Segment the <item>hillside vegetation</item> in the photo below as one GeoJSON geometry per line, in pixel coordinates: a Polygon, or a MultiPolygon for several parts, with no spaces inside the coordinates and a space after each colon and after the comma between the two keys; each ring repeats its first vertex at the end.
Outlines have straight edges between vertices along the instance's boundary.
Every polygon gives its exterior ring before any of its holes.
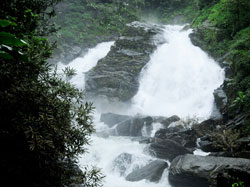
{"type": "Polygon", "coordinates": [[[136,20],[140,17],[141,12],[141,8],[144,4],[144,0],[127,0],[123,1],[111,0],[76,0],[68,1],[64,0],[56,6],[56,10],[57,14],[53,21],[60,28],[56,34],[52,36],[53,40],[57,40],[58,47],[55,52],[59,60],[66,58],[65,62],[70,61],[81,53],[81,49],[93,47],[100,42],[114,40],[119,34],[126,24],[136,20]],[[75,54],[70,53],[74,47],[77,47],[75,54]]]}
{"type": "Polygon", "coordinates": [[[199,15],[192,21],[192,26],[195,30],[196,38],[193,40],[195,44],[199,46],[209,53],[213,57],[221,62],[226,61],[223,65],[227,67],[226,74],[227,79],[223,85],[223,89],[226,93],[228,98],[228,103],[221,111],[228,120],[235,118],[240,115],[246,116],[242,126],[237,127],[247,134],[250,134],[250,124],[249,120],[250,108],[250,38],[250,2],[247,0],[215,0],[200,7],[199,15]]]}

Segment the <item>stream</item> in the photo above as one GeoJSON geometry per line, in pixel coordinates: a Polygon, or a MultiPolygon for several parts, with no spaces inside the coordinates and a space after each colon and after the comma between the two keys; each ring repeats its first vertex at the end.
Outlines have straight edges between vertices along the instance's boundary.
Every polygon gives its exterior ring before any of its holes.
{"type": "MultiPolygon", "coordinates": [[[[164,116],[169,117],[173,115],[177,115],[183,119],[188,118],[196,118],[200,120],[208,119],[212,114],[214,106],[214,100],[213,91],[223,83],[224,77],[224,70],[220,68],[218,64],[199,48],[194,46],[191,42],[188,36],[193,30],[182,31],[183,26],[167,25],[164,32],[166,43],[159,45],[155,51],[151,56],[151,60],[144,68],[140,76],[140,84],[138,92],[133,98],[131,105],[126,114],[132,115],[140,114],[154,116],[164,116]]],[[[80,159],[80,164],[82,167],[86,165],[99,167],[105,176],[104,181],[104,187],[170,187],[168,180],[168,169],[165,169],[159,183],[153,183],[146,180],[142,180],[137,182],[129,182],[124,178],[135,169],[146,165],[156,159],[147,153],[147,144],[141,144],[129,137],[115,136],[98,136],[93,134],[91,144],[88,148],[88,153],[83,155],[80,159]],[[124,153],[132,155],[129,161],[123,157],[118,156],[124,153]]],[[[84,73],[88,71],[96,65],[98,60],[106,56],[114,42],[104,42],[89,50],[85,56],[73,60],[69,65],[77,71],[77,75],[73,77],[70,81],[79,88],[84,89],[84,73]]],[[[101,111],[96,111],[94,115],[94,126],[99,133],[110,128],[100,121],[100,117],[101,111]]],[[[158,124],[153,124],[153,129],[150,136],[154,136],[154,132],[162,127],[158,124]]],[[[62,69],[66,66],[59,62],[58,69],[62,69]]]]}

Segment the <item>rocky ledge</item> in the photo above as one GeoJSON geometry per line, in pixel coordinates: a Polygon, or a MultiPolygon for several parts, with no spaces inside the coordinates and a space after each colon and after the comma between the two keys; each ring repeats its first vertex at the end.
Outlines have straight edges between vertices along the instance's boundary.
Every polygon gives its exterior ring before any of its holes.
{"type": "Polygon", "coordinates": [[[133,97],[137,93],[139,84],[138,78],[140,73],[142,69],[150,60],[150,56],[159,44],[164,43],[165,41],[163,34],[164,27],[159,25],[151,24],[144,23],[135,21],[129,24],[127,24],[122,34],[115,43],[111,50],[105,58],[101,59],[98,63],[96,67],[89,71],[86,75],[86,87],[85,87],[87,96],[95,97],[108,98],[114,99],[120,101],[127,101],[133,97]]]}
{"type": "Polygon", "coordinates": [[[204,157],[205,156],[192,155],[188,154],[186,155],[182,155],[177,157],[172,161],[169,173],[169,180],[172,186],[177,187],[200,187],[231,186],[235,183],[239,183],[240,181],[244,181],[245,187],[250,185],[249,181],[250,173],[250,159],[233,158],[219,157],[208,156],[204,157]]]}

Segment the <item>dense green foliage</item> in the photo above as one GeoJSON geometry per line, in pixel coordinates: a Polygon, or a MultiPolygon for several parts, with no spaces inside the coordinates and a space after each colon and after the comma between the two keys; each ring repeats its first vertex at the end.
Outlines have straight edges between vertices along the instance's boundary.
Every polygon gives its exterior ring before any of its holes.
{"type": "Polygon", "coordinates": [[[144,20],[150,20],[150,16],[155,17],[157,18],[155,20],[153,19],[152,21],[158,21],[162,23],[175,23],[182,24],[186,23],[191,22],[196,15],[197,11],[198,8],[197,8],[195,0],[145,0],[144,15],[142,18],[144,20]]]}
{"type": "MultiPolygon", "coordinates": [[[[200,38],[205,42],[200,45],[204,50],[209,52],[213,57],[218,58],[224,56],[225,61],[229,63],[230,71],[227,76],[227,77],[231,79],[226,85],[226,89],[229,102],[225,112],[228,118],[233,118],[239,114],[244,114],[246,115],[250,113],[250,47],[250,1],[246,0],[219,0],[215,1],[212,1],[201,9],[198,17],[193,22],[193,27],[199,29],[200,38]]],[[[243,128],[243,132],[250,133],[250,123],[247,119],[243,128]]]]}
{"type": "Polygon", "coordinates": [[[125,0],[121,1],[113,0],[106,1],[102,0],[78,0],[66,1],[66,0],[57,5],[57,15],[54,20],[54,21],[61,29],[57,32],[55,37],[58,42],[58,50],[55,52],[59,53],[63,52],[68,45],[72,46],[75,45],[79,46],[83,48],[88,47],[95,45],[99,42],[112,39],[119,35],[125,24],[133,21],[138,19],[144,0],[125,0]]]}
{"type": "Polygon", "coordinates": [[[101,177],[97,171],[93,170],[82,172],[76,165],[78,155],[85,152],[84,145],[89,143],[89,136],[93,131],[91,113],[92,109],[91,105],[83,102],[83,93],[68,83],[63,81],[51,68],[46,62],[47,58],[50,57],[52,49],[47,39],[42,37],[52,31],[54,28],[48,25],[48,20],[53,14],[52,7],[58,0],[9,0],[2,2],[0,14],[0,85],[0,113],[1,117],[0,140],[1,153],[0,157],[1,175],[2,182],[10,186],[30,186],[34,187],[45,186],[51,186],[56,187],[82,183],[86,186],[99,186],[101,177]]]}

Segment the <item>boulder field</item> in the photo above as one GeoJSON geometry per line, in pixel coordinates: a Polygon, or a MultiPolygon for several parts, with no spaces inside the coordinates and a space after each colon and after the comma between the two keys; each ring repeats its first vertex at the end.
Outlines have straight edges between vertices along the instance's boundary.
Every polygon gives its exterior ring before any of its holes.
{"type": "MultiPolygon", "coordinates": [[[[144,116],[140,115],[134,116],[123,115],[111,113],[102,113],[101,120],[109,127],[107,132],[100,132],[114,136],[125,136],[140,143],[147,144],[145,151],[157,160],[149,160],[147,164],[143,166],[133,168],[132,172],[126,173],[127,168],[131,166],[133,155],[126,153],[122,154],[114,160],[114,168],[120,171],[120,175],[124,176],[129,181],[138,181],[146,179],[152,182],[159,182],[165,169],[169,168],[167,161],[172,162],[169,171],[169,182],[174,187],[216,187],[221,186],[230,187],[235,183],[239,184],[241,181],[245,181],[244,186],[250,186],[249,180],[250,174],[250,160],[245,156],[247,152],[229,152],[218,148],[213,142],[211,138],[211,132],[215,132],[221,126],[221,121],[209,119],[200,123],[196,123],[191,126],[186,122],[182,120],[177,116],[166,117],[158,116],[144,116]],[[206,152],[212,152],[207,156],[194,155],[196,149],[200,149],[206,152]],[[156,123],[161,124],[161,128],[152,134],[154,127],[156,123]],[[146,134],[142,131],[146,129],[146,134]]],[[[250,137],[241,138],[241,145],[247,148],[250,144],[250,137]]]]}

